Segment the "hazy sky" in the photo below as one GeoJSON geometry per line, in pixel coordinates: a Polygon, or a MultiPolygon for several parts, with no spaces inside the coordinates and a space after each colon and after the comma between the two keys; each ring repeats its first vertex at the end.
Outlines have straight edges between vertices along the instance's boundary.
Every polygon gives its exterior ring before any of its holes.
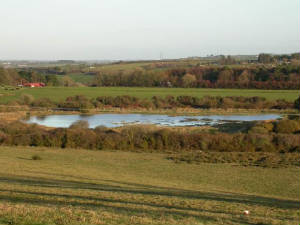
{"type": "Polygon", "coordinates": [[[289,53],[299,51],[300,0],[1,0],[0,15],[0,59],[38,59],[42,60],[71,59],[158,59],[161,51],[165,58],[175,58],[191,56],[204,56],[208,54],[256,54],[261,52],[276,53],[289,53]]]}

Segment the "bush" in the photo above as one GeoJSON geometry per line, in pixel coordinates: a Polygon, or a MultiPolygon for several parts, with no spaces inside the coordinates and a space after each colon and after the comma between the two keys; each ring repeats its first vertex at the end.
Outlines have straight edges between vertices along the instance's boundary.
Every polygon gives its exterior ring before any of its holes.
{"type": "Polygon", "coordinates": [[[24,93],[15,104],[21,103],[20,104],[39,107],[56,107],[63,108],[67,110],[86,110],[94,108],[110,107],[131,108],[137,108],[139,107],[144,108],[171,109],[177,107],[203,108],[205,109],[216,108],[229,109],[233,108],[256,109],[290,109],[294,108],[293,102],[288,102],[284,100],[268,101],[266,99],[258,97],[241,97],[231,96],[226,97],[214,96],[206,96],[201,98],[190,96],[177,96],[179,97],[170,96],[162,97],[154,96],[150,99],[146,99],[138,98],[126,95],[113,97],[111,96],[100,96],[93,99],[89,99],[82,95],[72,96],[66,98],[66,100],[56,103],[47,98],[41,98],[34,100],[33,96],[24,93]]]}
{"type": "Polygon", "coordinates": [[[268,129],[268,132],[272,132],[274,128],[274,124],[270,122],[263,122],[262,125],[267,131],[268,129]]]}
{"type": "Polygon", "coordinates": [[[261,152],[275,152],[276,150],[276,149],[272,141],[273,141],[273,137],[270,135],[254,134],[251,138],[254,145],[256,151],[261,152]]]}
{"type": "Polygon", "coordinates": [[[58,105],[59,107],[64,108],[82,109],[89,109],[94,107],[90,100],[85,97],[86,96],[80,95],[76,95],[78,96],[71,96],[66,98],[66,100],[58,105]]]}
{"type": "Polygon", "coordinates": [[[269,132],[266,128],[259,126],[255,126],[253,127],[247,132],[250,133],[265,134],[269,133],[269,132]]]}
{"type": "Polygon", "coordinates": [[[295,100],[294,105],[295,109],[296,109],[300,110],[300,98],[299,96],[297,100],[295,100]]]}
{"type": "Polygon", "coordinates": [[[299,122],[298,122],[294,120],[282,120],[278,122],[275,125],[275,132],[278,133],[294,133],[300,130],[300,126],[299,122]]]}
{"type": "Polygon", "coordinates": [[[41,99],[34,100],[31,105],[35,107],[52,107],[56,105],[48,98],[39,98],[41,99]]]}
{"type": "Polygon", "coordinates": [[[42,160],[42,159],[38,154],[37,156],[36,154],[32,156],[31,159],[34,160],[42,160]]]}
{"type": "Polygon", "coordinates": [[[107,131],[108,129],[106,126],[100,125],[96,127],[95,126],[94,131],[97,133],[103,133],[107,131]]]}
{"type": "Polygon", "coordinates": [[[29,105],[34,101],[34,97],[32,95],[28,94],[22,94],[20,97],[21,103],[27,105],[29,105]]]}
{"type": "Polygon", "coordinates": [[[71,125],[69,128],[74,129],[88,129],[89,127],[89,123],[87,121],[83,120],[78,120],[80,121],[77,121],[72,124],[71,125]]]}
{"type": "Polygon", "coordinates": [[[107,128],[100,126],[94,129],[88,129],[88,121],[78,121],[70,126],[72,128],[60,128],[47,130],[34,124],[29,125],[19,122],[8,123],[4,121],[0,123],[0,144],[4,145],[19,146],[38,146],[68,148],[103,149],[113,149],[118,150],[141,151],[174,152],[195,151],[200,150],[205,151],[228,152],[255,152],[253,151],[282,153],[293,152],[300,152],[299,134],[284,134],[268,133],[268,130],[261,126],[257,126],[252,129],[256,132],[230,134],[226,133],[218,133],[214,134],[197,129],[177,128],[160,128],[153,126],[130,126],[114,129],[107,128]]]}

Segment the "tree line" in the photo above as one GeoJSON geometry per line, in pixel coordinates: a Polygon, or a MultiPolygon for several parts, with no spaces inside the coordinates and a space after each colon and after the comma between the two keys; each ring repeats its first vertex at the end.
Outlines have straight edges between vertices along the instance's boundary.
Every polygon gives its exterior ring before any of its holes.
{"type": "Polygon", "coordinates": [[[56,75],[46,74],[48,75],[43,75],[38,73],[33,70],[24,70],[18,71],[14,69],[5,69],[1,67],[0,68],[0,84],[3,85],[10,85],[15,86],[21,84],[27,83],[27,82],[31,83],[38,82],[42,82],[46,84],[48,86],[59,86],[60,84],[59,80],[58,80],[56,75]]]}
{"type": "Polygon", "coordinates": [[[94,86],[117,86],[140,87],[172,87],[195,88],[242,88],[265,89],[300,89],[300,65],[286,64],[274,67],[258,66],[253,67],[233,66],[195,66],[188,68],[176,68],[162,71],[160,70],[150,70],[138,69],[131,71],[100,72],[96,75],[92,84],[94,86]]]}
{"type": "MultiPolygon", "coordinates": [[[[181,67],[178,65],[174,68],[167,68],[163,69],[157,68],[138,68],[131,70],[121,70],[101,72],[102,71],[93,73],[94,78],[89,85],[92,86],[115,86],[138,87],[172,87],[195,88],[243,88],[266,89],[300,89],[300,66],[296,64],[286,64],[274,66],[261,65],[243,66],[218,66],[210,65],[212,66],[191,65],[187,67],[181,67]]],[[[0,68],[0,84],[13,85],[19,84],[23,82],[42,82],[49,86],[79,86],[68,75],[61,75],[61,81],[57,78],[57,74],[44,74],[38,68],[24,69],[20,70],[0,68]]],[[[260,54],[261,61],[268,61],[271,55],[260,54]]],[[[224,60],[224,64],[232,59],[227,57],[224,60]]]]}
{"type": "Polygon", "coordinates": [[[182,108],[205,109],[284,109],[299,109],[299,98],[294,102],[290,102],[283,99],[270,101],[263,97],[253,97],[231,96],[226,97],[214,96],[195,97],[191,96],[168,96],[164,97],[154,96],[150,99],[139,98],[132,96],[125,95],[121,96],[101,96],[90,99],[83,95],[79,95],[67,97],[64,101],[56,102],[53,101],[48,98],[42,98],[34,99],[34,97],[28,94],[23,94],[17,101],[9,103],[12,105],[27,105],[31,107],[62,108],[61,109],[79,110],[101,108],[109,108],[113,107],[118,108],[127,108],[131,109],[135,108],[154,109],[167,109],[182,108]]]}

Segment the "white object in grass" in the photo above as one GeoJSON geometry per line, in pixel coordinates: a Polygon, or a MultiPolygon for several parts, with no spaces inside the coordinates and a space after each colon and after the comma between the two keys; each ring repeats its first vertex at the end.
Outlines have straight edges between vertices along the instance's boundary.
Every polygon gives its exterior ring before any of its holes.
{"type": "Polygon", "coordinates": [[[244,210],[243,214],[244,212],[244,215],[249,215],[251,213],[247,210],[244,210]]]}

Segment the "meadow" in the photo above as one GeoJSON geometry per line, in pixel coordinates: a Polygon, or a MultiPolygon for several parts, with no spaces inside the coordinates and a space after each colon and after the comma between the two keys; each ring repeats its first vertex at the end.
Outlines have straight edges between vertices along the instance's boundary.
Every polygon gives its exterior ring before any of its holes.
{"type": "MultiPolygon", "coordinates": [[[[69,73],[71,74],[67,74],[74,82],[79,83],[84,85],[88,85],[87,86],[92,83],[92,82],[94,78],[94,76],[92,75],[83,74],[79,73],[69,73]]],[[[65,76],[61,75],[56,75],[57,79],[61,82],[63,77],[65,76]]]]}
{"type": "Polygon", "coordinates": [[[211,225],[218,224],[247,225],[253,224],[270,225],[280,224],[293,225],[299,224],[300,215],[299,210],[300,186],[299,167],[276,168],[244,167],[231,164],[214,164],[202,163],[198,165],[183,163],[175,163],[167,158],[167,154],[143,153],[134,153],[111,151],[95,151],[64,149],[56,149],[21,147],[0,147],[0,224],[36,225],[65,224],[188,224],[204,224],[211,225]],[[243,210],[250,210],[250,215],[243,215],[243,210]]]}
{"type": "Polygon", "coordinates": [[[70,96],[83,95],[89,98],[94,98],[100,96],[119,96],[124,95],[135,96],[135,97],[148,99],[154,96],[159,96],[164,97],[169,95],[176,96],[184,95],[196,97],[211,96],[237,96],[254,97],[252,96],[264,97],[268,100],[284,99],[290,101],[295,101],[299,96],[299,90],[271,90],[237,89],[215,89],[193,88],[156,88],[134,87],[56,87],[34,88],[23,88],[19,89],[11,88],[6,88],[0,87],[0,103],[5,103],[16,100],[23,94],[31,94],[35,99],[44,98],[48,98],[57,102],[65,99],[70,96]]]}

